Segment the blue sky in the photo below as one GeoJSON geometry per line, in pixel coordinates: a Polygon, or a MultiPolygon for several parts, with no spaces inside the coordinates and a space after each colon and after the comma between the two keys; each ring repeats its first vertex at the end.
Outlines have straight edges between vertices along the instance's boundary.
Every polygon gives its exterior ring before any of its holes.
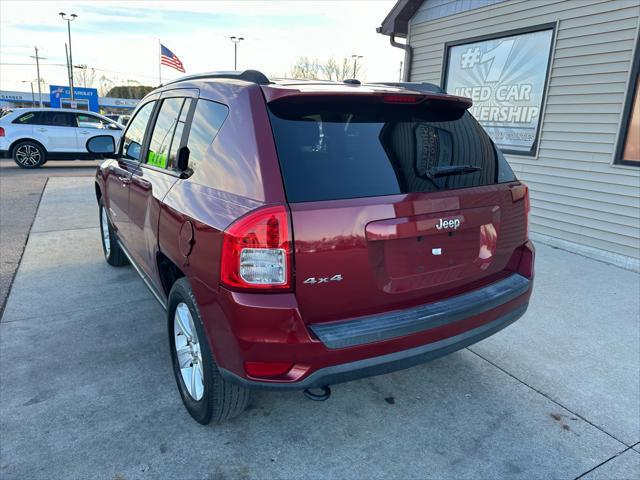
{"type": "MultiPolygon", "coordinates": [[[[374,32],[395,2],[391,0],[353,1],[283,1],[153,2],[149,1],[53,2],[38,2],[1,0],[0,8],[0,88],[7,90],[28,90],[28,85],[20,82],[35,79],[35,70],[31,65],[14,65],[32,62],[33,45],[40,47],[43,60],[42,76],[50,84],[65,84],[64,47],[66,40],[66,23],[59,18],[58,12],[76,13],[79,17],[72,24],[74,64],[86,64],[97,69],[96,78],[103,76],[120,83],[132,81],[148,84],[158,81],[158,38],[182,60],[188,73],[233,69],[233,46],[228,37],[234,35],[245,37],[238,50],[239,68],[257,68],[269,75],[285,76],[296,58],[304,55],[325,60],[332,56],[339,58],[353,54],[362,55],[367,78],[371,80],[396,80],[402,51],[390,46],[387,38],[374,32]]],[[[163,80],[180,76],[179,72],[163,67],[163,80]]]]}

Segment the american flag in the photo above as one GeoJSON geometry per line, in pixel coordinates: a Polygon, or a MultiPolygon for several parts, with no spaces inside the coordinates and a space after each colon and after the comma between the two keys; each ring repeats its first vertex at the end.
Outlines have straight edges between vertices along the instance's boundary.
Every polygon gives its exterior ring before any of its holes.
{"type": "Polygon", "coordinates": [[[165,65],[173,68],[185,74],[185,70],[183,65],[179,58],[172,52],[167,48],[164,45],[160,44],[161,50],[161,65],[165,65]]]}

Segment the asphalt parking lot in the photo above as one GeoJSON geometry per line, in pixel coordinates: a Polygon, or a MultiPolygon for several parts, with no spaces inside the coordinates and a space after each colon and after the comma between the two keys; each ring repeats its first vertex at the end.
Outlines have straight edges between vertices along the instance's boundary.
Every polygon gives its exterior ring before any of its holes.
{"type": "Polygon", "coordinates": [[[113,269],[102,258],[92,182],[90,178],[49,178],[0,324],[0,477],[13,479],[88,478],[124,479],[145,478],[453,478],[638,479],[640,473],[640,274],[538,244],[536,287],[528,313],[513,326],[472,347],[424,365],[396,373],[335,386],[329,402],[310,402],[297,392],[256,392],[245,415],[225,425],[204,427],[194,422],[183,408],[171,372],[164,314],[131,267],[113,269]]]}

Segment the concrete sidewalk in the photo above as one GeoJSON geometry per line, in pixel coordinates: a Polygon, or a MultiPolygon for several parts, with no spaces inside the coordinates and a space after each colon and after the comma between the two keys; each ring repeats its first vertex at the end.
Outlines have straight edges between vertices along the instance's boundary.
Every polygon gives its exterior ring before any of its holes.
{"type": "Polygon", "coordinates": [[[0,316],[4,307],[5,301],[21,258],[37,209],[46,182],[49,177],[64,176],[64,177],[79,176],[94,177],[96,168],[100,161],[51,161],[39,169],[23,169],[17,166],[13,159],[0,159],[0,316]]]}
{"type": "Polygon", "coordinates": [[[248,412],[233,422],[214,427],[201,427],[183,409],[171,372],[164,314],[131,267],[112,269],[103,260],[99,239],[97,210],[91,179],[51,179],[46,187],[0,326],[0,478],[22,479],[81,478],[427,478],[577,478],[640,478],[640,275],[542,245],[538,247],[536,287],[530,310],[520,321],[490,339],[439,360],[401,372],[336,386],[328,403],[309,402],[300,393],[255,392],[248,412]]]}

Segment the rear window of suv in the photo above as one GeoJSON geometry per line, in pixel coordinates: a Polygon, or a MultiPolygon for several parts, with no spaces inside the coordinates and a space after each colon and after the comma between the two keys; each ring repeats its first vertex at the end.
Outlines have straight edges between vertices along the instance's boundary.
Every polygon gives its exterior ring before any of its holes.
{"type": "Polygon", "coordinates": [[[487,185],[515,180],[512,171],[489,137],[469,113],[421,105],[318,103],[288,103],[284,101],[269,105],[271,122],[288,200],[294,202],[329,200],[435,191],[487,185]]]}

